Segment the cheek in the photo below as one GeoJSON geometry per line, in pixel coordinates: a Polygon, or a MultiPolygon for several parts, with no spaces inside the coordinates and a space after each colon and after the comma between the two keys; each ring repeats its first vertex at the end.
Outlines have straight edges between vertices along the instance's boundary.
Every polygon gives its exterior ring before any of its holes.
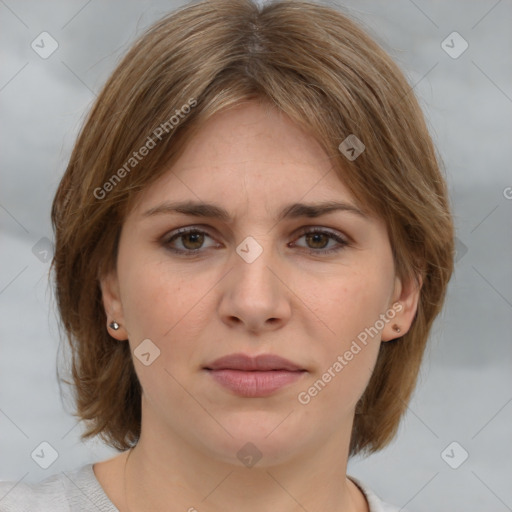
{"type": "Polygon", "coordinates": [[[296,282],[296,286],[294,290],[310,311],[321,321],[318,326],[324,325],[325,340],[331,340],[337,348],[341,348],[348,342],[366,328],[373,326],[381,314],[385,312],[392,292],[393,278],[393,267],[385,262],[376,261],[357,267],[344,267],[318,280],[304,274],[296,282]]]}
{"type": "MultiPolygon", "coordinates": [[[[393,268],[389,261],[380,260],[371,262],[357,269],[346,267],[341,271],[327,279],[311,293],[311,285],[308,305],[322,321],[316,326],[317,334],[323,331],[324,335],[313,337],[321,342],[315,345],[318,363],[310,380],[304,388],[303,403],[310,399],[322,410],[328,409],[332,415],[341,416],[352,409],[364,391],[371,376],[380,349],[381,327],[380,315],[384,314],[392,291],[393,277],[393,268]]],[[[303,287],[312,281],[304,280],[303,287]]]]}
{"type": "Polygon", "coordinates": [[[170,359],[177,353],[185,349],[191,352],[197,348],[188,341],[205,329],[205,324],[211,316],[212,312],[208,310],[208,291],[216,281],[213,277],[211,281],[205,276],[200,280],[194,279],[194,275],[178,271],[163,260],[151,260],[134,257],[129,261],[119,262],[119,277],[122,284],[123,310],[131,344],[133,350],[143,339],[150,338],[160,349],[163,356],[162,360],[170,359]]]}
{"type": "Polygon", "coordinates": [[[123,285],[121,292],[123,299],[123,310],[129,332],[133,341],[140,337],[159,338],[164,331],[171,328],[176,317],[180,316],[183,301],[173,301],[173,308],[169,308],[169,298],[182,294],[179,285],[163,279],[157,267],[150,264],[135,268],[128,268],[123,277],[120,271],[120,275],[123,285]]]}

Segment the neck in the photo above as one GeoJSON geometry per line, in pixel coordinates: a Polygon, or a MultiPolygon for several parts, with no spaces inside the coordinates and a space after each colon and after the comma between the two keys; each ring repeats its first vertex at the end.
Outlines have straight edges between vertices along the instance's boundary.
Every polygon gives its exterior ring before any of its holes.
{"type": "Polygon", "coordinates": [[[330,440],[323,440],[322,444],[283,462],[263,464],[263,459],[252,467],[247,467],[223,460],[189,445],[186,440],[162,435],[157,431],[152,431],[148,436],[142,427],[141,437],[136,447],[129,452],[124,474],[125,506],[127,512],[138,512],[144,510],[160,511],[217,512],[228,510],[242,510],[250,512],[272,509],[287,512],[330,510],[348,512],[368,512],[368,506],[364,497],[355,484],[346,478],[349,439],[337,437],[330,440]]]}

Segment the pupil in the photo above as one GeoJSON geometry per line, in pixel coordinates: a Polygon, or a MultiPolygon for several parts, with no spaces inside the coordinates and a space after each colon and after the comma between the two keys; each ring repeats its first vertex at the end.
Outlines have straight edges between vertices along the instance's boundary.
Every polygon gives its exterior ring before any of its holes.
{"type": "Polygon", "coordinates": [[[184,236],[184,243],[185,247],[192,249],[195,249],[200,248],[203,242],[203,235],[200,233],[189,233],[184,236]],[[187,242],[191,239],[192,239],[191,244],[192,242],[193,247],[187,247],[187,242]]]}
{"type": "Polygon", "coordinates": [[[326,237],[327,236],[321,233],[316,233],[314,234],[308,235],[308,243],[310,242],[312,238],[314,239],[313,242],[313,244],[318,243],[320,238],[324,237],[324,240],[326,243],[320,245],[322,246],[314,248],[323,248],[326,246],[327,240],[325,240],[326,237]]]}

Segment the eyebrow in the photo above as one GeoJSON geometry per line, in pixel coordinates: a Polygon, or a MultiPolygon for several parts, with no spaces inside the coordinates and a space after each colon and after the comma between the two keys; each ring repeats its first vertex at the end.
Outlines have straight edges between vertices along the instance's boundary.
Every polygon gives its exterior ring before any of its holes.
{"type": "MultiPolygon", "coordinates": [[[[174,214],[179,213],[196,217],[201,217],[221,220],[227,223],[232,222],[232,217],[226,209],[212,203],[191,201],[173,202],[167,201],[150,209],[143,213],[143,217],[150,217],[161,214],[174,214]]],[[[293,203],[283,208],[277,217],[277,221],[305,217],[314,218],[338,211],[342,211],[352,213],[357,215],[364,219],[368,219],[368,214],[354,205],[349,203],[336,201],[327,201],[307,204],[301,203],[293,203]]]]}

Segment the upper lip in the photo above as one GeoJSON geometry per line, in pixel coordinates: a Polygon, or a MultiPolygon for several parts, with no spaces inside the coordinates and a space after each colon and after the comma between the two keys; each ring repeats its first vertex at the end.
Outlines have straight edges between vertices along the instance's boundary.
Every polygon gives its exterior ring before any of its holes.
{"type": "Polygon", "coordinates": [[[268,371],[275,370],[300,371],[304,369],[292,362],[279,356],[271,354],[266,354],[258,355],[253,357],[242,353],[235,353],[219,358],[205,366],[204,369],[215,370],[221,370],[226,369],[246,371],[268,371]]]}

